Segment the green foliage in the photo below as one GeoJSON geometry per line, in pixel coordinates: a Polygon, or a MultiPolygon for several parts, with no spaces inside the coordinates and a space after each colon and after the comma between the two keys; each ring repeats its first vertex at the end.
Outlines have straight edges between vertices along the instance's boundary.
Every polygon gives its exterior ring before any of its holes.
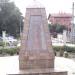
{"type": "Polygon", "coordinates": [[[53,50],[56,52],[59,51],[61,57],[62,56],[63,56],[64,51],[64,47],[62,46],[53,46],[53,50]]]}
{"type": "Polygon", "coordinates": [[[0,46],[3,47],[9,46],[9,43],[7,41],[6,43],[2,41],[0,41],[0,46]]]}
{"type": "Polygon", "coordinates": [[[11,0],[0,0],[1,1],[0,4],[0,10],[1,8],[0,13],[0,35],[3,29],[4,30],[8,33],[8,34],[13,36],[18,37],[20,33],[20,25],[22,29],[23,25],[23,19],[22,15],[19,10],[15,5],[14,2],[9,1],[11,0]]]}
{"type": "Polygon", "coordinates": [[[16,48],[10,48],[8,49],[4,49],[4,52],[8,54],[12,55],[16,54],[16,48]]]}
{"type": "Polygon", "coordinates": [[[0,54],[1,54],[5,55],[3,54],[7,55],[5,54],[11,55],[18,54],[20,49],[21,48],[16,47],[14,48],[0,48],[0,54]]]}
{"type": "Polygon", "coordinates": [[[59,33],[63,33],[63,29],[64,31],[66,29],[65,26],[57,24],[56,27],[56,32],[59,33]]]}
{"type": "Polygon", "coordinates": [[[54,34],[55,32],[58,33],[63,33],[63,30],[67,29],[66,28],[66,27],[62,25],[56,24],[53,25],[49,24],[49,28],[50,32],[54,34]]]}
{"type": "Polygon", "coordinates": [[[53,46],[53,48],[55,51],[64,50],[64,46],[53,46]]]}
{"type": "Polygon", "coordinates": [[[75,53],[75,47],[72,47],[64,46],[64,51],[75,53]]]}
{"type": "Polygon", "coordinates": [[[4,47],[2,46],[4,46],[4,42],[0,41],[0,46],[4,47]]]}
{"type": "Polygon", "coordinates": [[[59,50],[70,52],[75,53],[75,47],[63,46],[53,46],[54,51],[61,51],[59,50]]]}
{"type": "Polygon", "coordinates": [[[2,54],[2,49],[0,49],[0,54],[2,54]]]}

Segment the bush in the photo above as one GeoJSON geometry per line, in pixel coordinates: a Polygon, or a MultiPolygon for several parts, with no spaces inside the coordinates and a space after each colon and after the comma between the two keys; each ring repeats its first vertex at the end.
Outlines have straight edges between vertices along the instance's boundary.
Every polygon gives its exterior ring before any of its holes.
{"type": "Polygon", "coordinates": [[[63,46],[53,46],[53,49],[54,51],[58,51],[63,50],[63,46]]]}
{"type": "Polygon", "coordinates": [[[54,32],[59,33],[63,33],[63,30],[67,30],[68,29],[64,26],[66,25],[54,24],[50,24],[48,25],[49,27],[49,31],[54,34],[54,32]]]}
{"type": "Polygon", "coordinates": [[[0,41],[0,46],[4,47],[2,46],[4,46],[4,42],[2,41],[0,41]]]}
{"type": "Polygon", "coordinates": [[[5,46],[9,46],[9,43],[6,42],[6,45],[5,42],[1,41],[0,42],[0,46],[5,47],[5,46]]]}
{"type": "Polygon", "coordinates": [[[54,51],[60,51],[61,50],[69,52],[75,53],[75,47],[63,46],[53,46],[54,51]]]}
{"type": "Polygon", "coordinates": [[[0,54],[2,54],[2,49],[0,49],[0,54]]]}
{"type": "Polygon", "coordinates": [[[75,53],[75,47],[71,47],[65,46],[64,51],[75,53]]]}
{"type": "Polygon", "coordinates": [[[19,48],[17,47],[13,48],[1,48],[0,50],[0,54],[4,54],[2,55],[7,54],[12,55],[20,53],[19,52],[19,48]]]}

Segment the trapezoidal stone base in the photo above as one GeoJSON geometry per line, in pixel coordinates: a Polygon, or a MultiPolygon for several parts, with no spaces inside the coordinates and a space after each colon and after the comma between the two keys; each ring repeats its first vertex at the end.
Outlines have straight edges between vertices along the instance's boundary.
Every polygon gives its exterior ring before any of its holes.
{"type": "Polygon", "coordinates": [[[20,72],[18,73],[13,73],[15,74],[12,73],[7,75],[67,75],[67,72],[65,71],[60,71],[52,69],[48,69],[50,68],[46,69],[32,69],[28,70],[30,69],[26,70],[20,70],[20,72]]]}
{"type": "Polygon", "coordinates": [[[24,51],[22,55],[22,52],[19,57],[19,63],[20,67],[19,65],[20,70],[24,70],[33,69],[39,69],[50,68],[54,68],[54,59],[53,54],[46,51],[47,52],[42,51],[42,52],[37,51],[39,52],[32,51],[34,52],[28,52],[28,50],[26,55],[24,51]]]}

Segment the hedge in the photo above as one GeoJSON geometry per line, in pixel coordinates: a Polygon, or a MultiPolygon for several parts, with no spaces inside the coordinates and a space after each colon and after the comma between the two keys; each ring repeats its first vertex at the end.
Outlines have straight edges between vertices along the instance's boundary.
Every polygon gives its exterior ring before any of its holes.
{"type": "MultiPolygon", "coordinates": [[[[4,47],[0,48],[0,54],[1,54],[5,55],[3,54],[7,55],[5,54],[11,55],[18,54],[20,49],[19,47],[11,48],[2,48],[4,47]]],[[[62,46],[53,46],[53,49],[56,53],[56,51],[60,51],[60,53],[62,53],[65,51],[75,53],[75,47],[62,46]]],[[[61,55],[62,55],[63,54],[61,54],[61,55]]]]}
{"type": "Polygon", "coordinates": [[[19,52],[20,48],[18,47],[14,47],[16,48],[1,48],[0,50],[0,54],[4,54],[2,55],[7,54],[12,55],[20,53],[19,52]]]}
{"type": "Polygon", "coordinates": [[[53,46],[53,50],[56,51],[60,51],[61,50],[69,52],[75,53],[75,47],[63,46],[53,46]]]}

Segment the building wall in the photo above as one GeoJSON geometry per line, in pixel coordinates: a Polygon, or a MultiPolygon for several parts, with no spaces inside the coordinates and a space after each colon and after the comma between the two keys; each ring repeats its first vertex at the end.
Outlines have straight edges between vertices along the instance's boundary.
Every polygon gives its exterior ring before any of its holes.
{"type": "Polygon", "coordinates": [[[48,16],[50,17],[48,19],[50,23],[54,24],[58,24],[66,26],[67,28],[71,28],[71,25],[72,15],[67,13],[60,13],[56,14],[52,14],[48,16]]]}

